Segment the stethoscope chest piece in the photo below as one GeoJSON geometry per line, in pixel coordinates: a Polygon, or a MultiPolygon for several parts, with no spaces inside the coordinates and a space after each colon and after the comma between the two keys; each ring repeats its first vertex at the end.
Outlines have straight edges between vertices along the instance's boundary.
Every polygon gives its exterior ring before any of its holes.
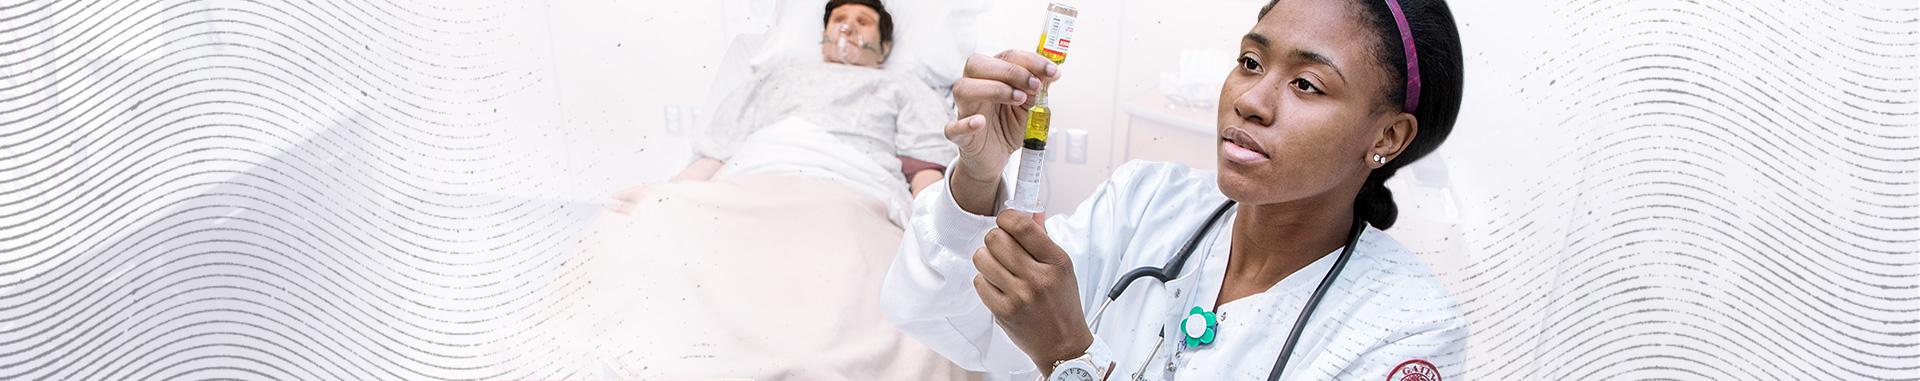
{"type": "MultiPolygon", "coordinates": [[[[1121,296],[1132,282],[1141,278],[1154,278],[1173,290],[1174,298],[1180,298],[1183,287],[1172,285],[1201,241],[1235,204],[1231,199],[1218,207],[1165,265],[1140,267],[1123,274],[1110,288],[1105,299],[1095,311],[1090,325],[1097,335],[1099,323],[1107,307],[1121,296]]],[[[1364,221],[1354,218],[1345,245],[1325,275],[1310,295],[1284,341],[1267,379],[1271,381],[1279,379],[1299,341],[1301,332],[1305,329],[1319,303],[1326,295],[1359,244],[1366,225],[1364,221]]],[[[1170,352],[1166,365],[1169,380],[1188,350],[1212,344],[1217,335],[1220,319],[1215,313],[1194,305],[1179,322],[1182,350],[1170,352]]],[[[1163,324],[1160,339],[1146,361],[1152,361],[1166,341],[1170,328],[1163,324]]],[[[1133,378],[1143,378],[1148,362],[1143,362],[1133,378]]]]}

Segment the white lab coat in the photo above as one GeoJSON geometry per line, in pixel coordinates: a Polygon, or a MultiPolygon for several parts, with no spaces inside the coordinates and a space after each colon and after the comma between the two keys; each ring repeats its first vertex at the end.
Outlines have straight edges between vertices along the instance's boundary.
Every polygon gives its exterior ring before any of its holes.
{"type": "MultiPolygon", "coordinates": [[[[1179,322],[1192,306],[1212,307],[1225,272],[1233,216],[1230,211],[1196,250],[1181,276],[1165,285],[1149,278],[1135,283],[1104,314],[1093,345],[1116,362],[1110,380],[1127,380],[1144,367],[1143,379],[1222,380],[1264,380],[1302,306],[1338,255],[1338,249],[1260,293],[1219,306],[1220,326],[1213,344],[1183,349],[1179,322]]],[[[1427,363],[1446,380],[1461,380],[1466,331],[1460,310],[1428,267],[1383,232],[1368,227],[1349,263],[1310,321],[1283,378],[1294,380],[1401,380],[1427,363]]],[[[901,252],[890,270],[882,298],[890,320],[899,328],[961,366],[997,378],[1030,380],[1038,376],[1034,364],[997,326],[971,284],[977,272],[970,259],[995,221],[960,209],[943,182],[930,186],[917,198],[901,252]]],[[[1144,266],[1162,266],[1224,200],[1214,173],[1166,163],[1131,162],[1123,166],[1071,215],[1050,217],[1045,223],[1050,236],[1072,256],[1083,309],[1090,320],[1108,288],[1125,272],[1144,266]]]]}

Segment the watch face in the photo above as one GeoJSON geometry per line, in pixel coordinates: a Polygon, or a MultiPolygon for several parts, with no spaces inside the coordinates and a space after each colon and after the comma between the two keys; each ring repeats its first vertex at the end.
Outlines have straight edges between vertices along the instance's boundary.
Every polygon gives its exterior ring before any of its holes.
{"type": "Polygon", "coordinates": [[[1055,370],[1049,381],[1099,381],[1092,371],[1083,364],[1074,364],[1070,365],[1065,365],[1055,370]]]}

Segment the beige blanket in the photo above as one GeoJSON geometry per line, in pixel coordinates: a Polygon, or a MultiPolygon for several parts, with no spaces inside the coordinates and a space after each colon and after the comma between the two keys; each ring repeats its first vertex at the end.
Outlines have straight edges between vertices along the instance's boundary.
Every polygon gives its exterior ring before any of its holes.
{"type": "Polygon", "coordinates": [[[582,260],[567,266],[554,294],[570,298],[572,315],[560,318],[561,333],[591,378],[696,379],[723,378],[825,380],[906,380],[965,379],[971,376],[890,326],[879,307],[879,292],[903,231],[890,222],[884,202],[827,180],[800,177],[738,176],[711,182],[676,183],[657,185],[628,218],[611,214],[601,220],[582,260]]]}

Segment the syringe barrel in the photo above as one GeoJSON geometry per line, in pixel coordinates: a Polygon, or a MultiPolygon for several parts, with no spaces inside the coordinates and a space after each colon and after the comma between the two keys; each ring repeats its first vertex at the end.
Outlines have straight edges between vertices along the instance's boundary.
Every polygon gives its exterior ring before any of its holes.
{"type": "Polygon", "coordinates": [[[1020,160],[1013,198],[1008,201],[1008,208],[1029,213],[1038,213],[1045,210],[1039,199],[1043,169],[1041,165],[1044,161],[1045,149],[1022,148],[1020,160]]]}

